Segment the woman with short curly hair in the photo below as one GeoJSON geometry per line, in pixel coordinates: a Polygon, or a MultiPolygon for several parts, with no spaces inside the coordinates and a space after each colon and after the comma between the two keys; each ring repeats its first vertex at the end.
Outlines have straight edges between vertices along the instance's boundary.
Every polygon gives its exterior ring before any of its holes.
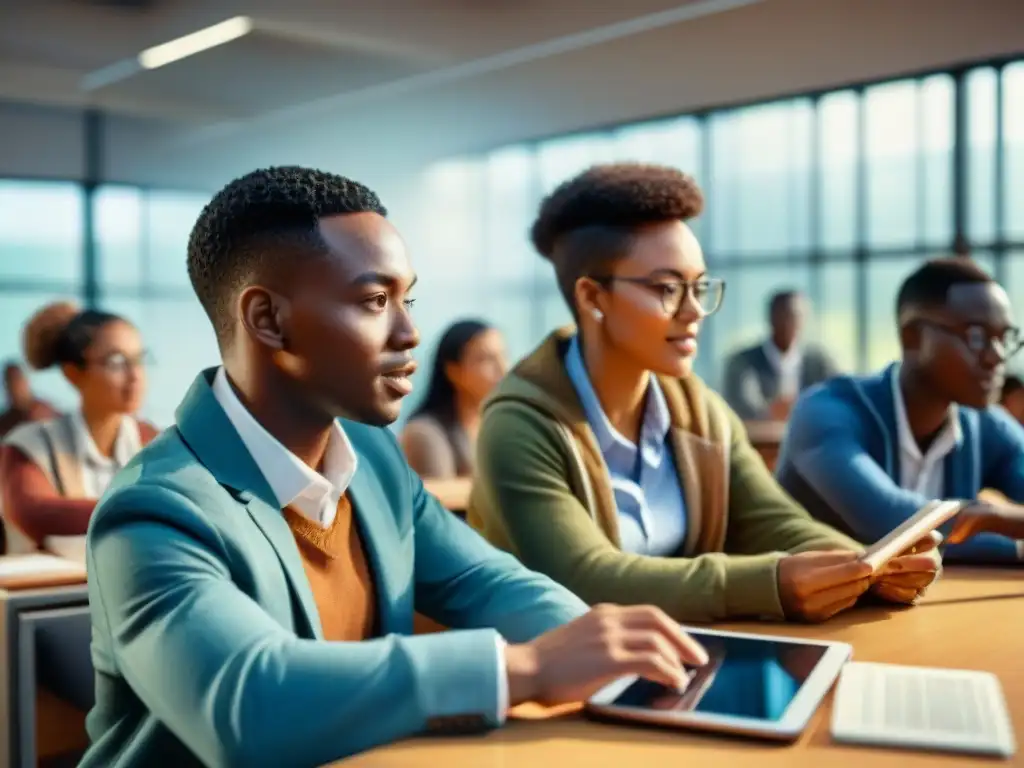
{"type": "MultiPolygon", "coordinates": [[[[870,569],[857,561],[858,543],[814,520],[780,489],[753,448],[737,415],[691,371],[702,323],[721,306],[726,286],[707,269],[700,245],[687,222],[702,213],[703,195],[693,179],[672,168],[634,164],[595,166],[557,188],[543,203],[531,233],[534,246],[554,267],[560,289],[576,320],[576,327],[557,331],[510,373],[487,403],[478,438],[477,469],[468,520],[493,543],[516,554],[528,567],[546,573],[591,603],[653,603],[681,622],[746,616],[822,620],[854,604],[870,585],[870,569]]],[[[927,584],[935,575],[934,555],[901,563],[921,571],[918,581],[927,584]]],[[[902,593],[878,591],[888,599],[913,600],[917,589],[902,593]]]]}

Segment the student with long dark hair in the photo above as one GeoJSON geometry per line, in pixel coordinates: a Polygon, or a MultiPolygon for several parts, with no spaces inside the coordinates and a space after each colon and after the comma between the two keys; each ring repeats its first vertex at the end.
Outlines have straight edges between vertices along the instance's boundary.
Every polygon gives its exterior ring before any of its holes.
{"type": "Polygon", "coordinates": [[[425,399],[410,419],[403,432],[401,441],[410,465],[422,478],[445,479],[471,476],[474,466],[474,447],[480,421],[483,402],[505,374],[507,367],[504,341],[499,331],[484,322],[476,320],[463,320],[453,324],[444,332],[438,345],[425,399]]]}
{"type": "Polygon", "coordinates": [[[145,391],[144,349],[139,331],[126,320],[114,314],[91,309],[81,310],[68,302],[58,302],[42,308],[26,324],[23,337],[25,359],[36,371],[58,366],[81,397],[80,407],[52,419],[23,424],[6,435],[0,448],[0,482],[9,543],[15,550],[43,546],[47,537],[84,535],[97,499],[103,494],[116,472],[158,433],[154,427],[135,418],[145,391]]]}

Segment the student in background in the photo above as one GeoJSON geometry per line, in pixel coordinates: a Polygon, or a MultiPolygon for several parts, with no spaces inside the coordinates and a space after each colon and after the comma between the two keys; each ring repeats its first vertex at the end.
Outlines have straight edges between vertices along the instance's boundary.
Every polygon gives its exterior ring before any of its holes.
{"type": "Polygon", "coordinates": [[[798,291],[787,290],[774,295],[769,302],[768,311],[771,335],[763,342],[735,354],[726,364],[724,391],[726,401],[743,420],[786,420],[792,406],[801,391],[838,374],[837,366],[825,350],[816,345],[801,340],[809,303],[798,291]]]}
{"type": "Polygon", "coordinates": [[[115,473],[158,433],[154,427],[133,417],[141,404],[145,390],[144,351],[139,331],[122,317],[95,310],[80,310],[70,303],[55,303],[40,310],[27,324],[24,331],[25,358],[36,371],[58,366],[81,397],[80,407],[50,420],[26,423],[8,433],[0,446],[0,491],[3,495],[3,508],[12,549],[17,533],[24,534],[35,548],[42,547],[47,537],[84,535],[97,499],[103,494],[115,473]]]}
{"type": "Polygon", "coordinates": [[[611,680],[630,673],[682,686],[685,663],[701,665],[708,658],[694,641],[657,609],[605,607],[590,612],[576,596],[489,546],[426,493],[389,429],[410,389],[418,334],[408,311],[414,276],[403,242],[374,192],[349,179],[304,168],[271,168],[230,182],[202,211],[189,239],[189,277],[216,333],[224,365],[201,372],[177,412],[177,424],[138,456],[102,500],[90,527],[87,545],[97,703],[87,722],[92,743],[83,766],[323,765],[378,745],[422,733],[474,730],[501,725],[510,706],[526,701],[578,702],[611,680]],[[457,630],[411,637],[414,609],[457,630]]]}
{"type": "MultiPolygon", "coordinates": [[[[708,273],[700,246],[686,222],[700,214],[704,200],[694,180],[672,168],[625,164],[594,167],[562,185],[545,200],[531,231],[536,249],[554,265],[560,288],[578,327],[556,331],[510,373],[487,403],[478,442],[478,462],[468,520],[492,542],[518,556],[527,567],[546,573],[591,603],[652,602],[680,622],[759,617],[823,620],[853,605],[872,585],[857,558],[860,544],[811,518],[780,489],[750,444],[740,419],[691,371],[702,321],[717,310],[723,298],[724,282],[708,273]]],[[[936,568],[935,554],[903,557],[906,574],[876,581],[873,589],[884,598],[910,603],[932,581],[936,568]]]]}
{"type": "Polygon", "coordinates": [[[1019,376],[1013,375],[1005,376],[1000,398],[1000,404],[1015,420],[1024,425],[1024,381],[1019,376]]]}
{"type": "Polygon", "coordinates": [[[4,387],[8,409],[0,413],[0,439],[21,423],[49,419],[57,415],[57,411],[48,403],[34,396],[27,377],[18,363],[10,362],[4,366],[4,387]]]}
{"type": "MultiPolygon", "coordinates": [[[[786,490],[816,517],[865,542],[876,541],[901,523],[929,500],[944,498],[975,500],[983,489],[994,489],[1013,503],[1024,501],[1024,428],[1003,409],[992,405],[998,396],[1005,364],[1021,347],[1021,333],[1013,321],[1010,303],[1005,290],[970,259],[954,258],[925,262],[906,279],[899,291],[896,308],[903,360],[870,377],[840,377],[804,395],[794,410],[780,456],[777,478],[786,490]]],[[[944,550],[945,558],[987,562],[1012,562],[1022,559],[1021,543],[994,533],[982,533],[944,550]]]]}
{"type": "Polygon", "coordinates": [[[402,433],[401,442],[411,467],[423,478],[436,479],[467,478],[473,474],[475,445],[484,400],[507,372],[507,363],[504,340],[499,331],[483,322],[472,320],[464,320],[451,325],[443,334],[438,345],[424,400],[410,418],[402,433]]]}

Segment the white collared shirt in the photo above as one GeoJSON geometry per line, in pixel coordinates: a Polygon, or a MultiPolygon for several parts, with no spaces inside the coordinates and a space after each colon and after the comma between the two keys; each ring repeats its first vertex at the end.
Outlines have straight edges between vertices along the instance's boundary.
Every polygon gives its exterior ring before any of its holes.
{"type": "Polygon", "coordinates": [[[231,387],[224,369],[220,368],[216,374],[212,389],[215,397],[225,412],[270,487],[282,509],[291,506],[308,519],[325,529],[333,523],[339,501],[346,491],[357,469],[357,457],[350,441],[339,423],[334,422],[322,463],[322,473],[315,471],[297,457],[256,421],[239,399],[231,387]]]}
{"type": "Polygon", "coordinates": [[[81,412],[77,411],[72,414],[71,421],[76,455],[81,471],[83,490],[86,498],[98,499],[102,496],[118,471],[126,465],[141,449],[141,438],[138,425],[134,418],[127,416],[122,418],[110,457],[104,456],[99,450],[81,412]]]}
{"type": "MultiPolygon", "coordinates": [[[[122,418],[111,456],[107,457],[100,452],[81,412],[77,411],[72,413],[70,422],[73,435],[75,458],[80,468],[84,498],[99,499],[105,492],[115,476],[142,448],[141,437],[137,421],[128,415],[122,418]]],[[[60,536],[52,535],[44,538],[43,543],[44,548],[72,560],[85,564],[85,535],[60,536]]]]}
{"type": "MultiPolygon", "coordinates": [[[[335,420],[322,464],[323,474],[312,470],[255,420],[233,391],[222,366],[214,376],[213,393],[275,495],[281,508],[292,506],[307,518],[324,528],[329,527],[335,518],[340,497],[346,492],[357,469],[357,456],[351,443],[340,424],[335,420]]],[[[504,650],[506,644],[499,634],[496,644],[497,660],[499,725],[505,721],[509,704],[509,692],[504,650]]]]}
{"type": "Polygon", "coordinates": [[[786,353],[778,349],[771,339],[767,339],[762,347],[769,362],[779,377],[778,395],[787,398],[795,398],[800,394],[803,362],[803,350],[794,343],[786,353]]]}
{"type": "Polygon", "coordinates": [[[670,446],[671,417],[665,397],[655,377],[651,376],[648,385],[638,444],[626,439],[613,426],[606,415],[587,372],[578,336],[574,336],[565,356],[566,372],[575,389],[607,467],[616,505],[622,551],[651,556],[669,556],[678,550],[685,540],[687,518],[684,498],[670,446]]]}
{"type": "Polygon", "coordinates": [[[897,364],[892,373],[892,388],[897,430],[897,437],[900,453],[900,484],[903,489],[919,493],[930,499],[942,499],[945,495],[945,477],[944,460],[961,441],[961,432],[956,404],[950,406],[948,417],[926,452],[922,453],[910,426],[899,381],[900,368],[897,364]]]}

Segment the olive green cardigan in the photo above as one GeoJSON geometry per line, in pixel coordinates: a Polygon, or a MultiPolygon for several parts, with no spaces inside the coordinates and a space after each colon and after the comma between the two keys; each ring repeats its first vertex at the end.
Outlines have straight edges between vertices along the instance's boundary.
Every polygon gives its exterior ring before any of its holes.
{"type": "Polygon", "coordinates": [[[590,603],[655,604],[678,621],[706,621],[745,616],[784,618],[777,587],[777,564],[784,554],[815,549],[862,549],[857,542],[810,518],[777,484],[747,438],[743,425],[725,402],[695,375],[682,380],[659,377],[673,420],[669,436],[685,500],[688,533],[675,557],[655,557],[625,553],[620,548],[616,505],[606,466],[563,363],[566,346],[574,331],[570,328],[555,333],[513,370],[487,402],[477,444],[477,466],[467,520],[492,543],[518,556],[527,567],[545,573],[590,603]]]}

